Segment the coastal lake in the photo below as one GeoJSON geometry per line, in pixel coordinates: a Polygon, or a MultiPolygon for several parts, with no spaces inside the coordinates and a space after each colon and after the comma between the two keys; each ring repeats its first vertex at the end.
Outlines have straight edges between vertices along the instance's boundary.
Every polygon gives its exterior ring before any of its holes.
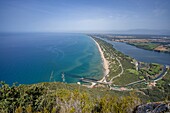
{"type": "Polygon", "coordinates": [[[77,34],[45,33],[1,33],[0,36],[0,81],[4,81],[9,84],[16,82],[20,84],[29,84],[41,82],[58,81],[64,81],[68,83],[73,83],[78,82],[80,78],[84,77],[97,78],[101,78],[103,74],[103,69],[101,57],[97,47],[94,41],[89,37],[85,35],[81,34],[77,34]],[[62,74],[65,74],[63,79],[62,74]]]}
{"type": "Polygon", "coordinates": [[[114,46],[112,47],[119,51],[125,54],[126,55],[127,55],[134,58],[139,61],[150,63],[157,63],[165,65],[169,65],[170,67],[170,54],[168,53],[159,52],[147,50],[138,48],[134,46],[121,42],[107,41],[109,40],[103,39],[114,46]]]}

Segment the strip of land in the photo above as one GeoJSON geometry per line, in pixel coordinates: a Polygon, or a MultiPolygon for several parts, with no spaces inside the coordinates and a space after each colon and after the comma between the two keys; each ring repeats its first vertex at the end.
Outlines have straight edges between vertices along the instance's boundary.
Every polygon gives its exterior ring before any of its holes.
{"type": "MultiPolygon", "coordinates": [[[[102,61],[103,59],[104,74],[103,78],[100,80],[95,80],[88,78],[82,78],[81,80],[86,83],[91,83],[91,85],[86,85],[89,88],[100,88],[100,87],[104,88],[108,88],[111,90],[123,92],[132,91],[132,90],[141,95],[139,96],[143,96],[151,98],[155,101],[155,100],[159,100],[166,97],[169,93],[169,82],[170,78],[169,77],[170,73],[169,66],[157,64],[155,63],[147,63],[138,61],[126,55],[125,55],[113,48],[113,46],[105,41],[105,35],[89,35],[94,41],[96,44],[98,48],[101,55],[102,61]],[[154,94],[158,94],[155,98],[154,94]]],[[[81,86],[86,86],[84,84],[81,86]]]]}
{"type": "Polygon", "coordinates": [[[100,53],[103,63],[103,67],[105,71],[104,73],[104,77],[99,81],[104,82],[106,81],[105,76],[107,76],[109,73],[109,62],[105,57],[103,52],[99,44],[92,38],[92,39],[96,44],[100,53]]]}

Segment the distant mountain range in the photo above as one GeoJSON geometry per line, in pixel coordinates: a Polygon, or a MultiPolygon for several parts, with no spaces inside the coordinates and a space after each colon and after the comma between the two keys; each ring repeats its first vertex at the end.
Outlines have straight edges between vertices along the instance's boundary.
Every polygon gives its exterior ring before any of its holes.
{"type": "Polygon", "coordinates": [[[120,34],[141,34],[154,35],[170,35],[170,30],[158,30],[144,29],[131,29],[129,30],[114,30],[109,32],[109,33],[120,34]]]}
{"type": "Polygon", "coordinates": [[[170,36],[170,30],[164,29],[157,30],[151,29],[131,29],[127,30],[111,30],[107,31],[109,30],[103,31],[104,30],[98,31],[80,31],[75,33],[100,33],[103,34],[101,33],[108,34],[127,34],[134,35],[132,34],[137,35],[166,35],[170,36]]]}

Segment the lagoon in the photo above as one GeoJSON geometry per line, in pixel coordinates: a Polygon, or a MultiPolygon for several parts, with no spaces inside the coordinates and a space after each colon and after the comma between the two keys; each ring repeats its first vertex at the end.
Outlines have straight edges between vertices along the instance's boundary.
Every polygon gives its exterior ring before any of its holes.
{"type": "Polygon", "coordinates": [[[114,48],[119,51],[123,53],[124,54],[136,59],[136,60],[149,63],[157,63],[165,65],[169,65],[170,67],[170,54],[168,53],[159,52],[147,50],[138,48],[134,46],[121,42],[119,42],[109,41],[105,39],[105,41],[106,41],[113,45],[113,49],[114,48]]]}

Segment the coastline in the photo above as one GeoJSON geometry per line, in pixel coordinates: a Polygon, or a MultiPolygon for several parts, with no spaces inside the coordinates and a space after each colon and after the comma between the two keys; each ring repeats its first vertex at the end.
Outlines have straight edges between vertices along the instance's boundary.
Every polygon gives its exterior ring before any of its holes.
{"type": "Polygon", "coordinates": [[[105,79],[106,75],[108,75],[110,71],[109,68],[109,62],[104,56],[104,54],[99,44],[91,37],[91,38],[95,43],[97,46],[102,59],[104,71],[104,75],[102,79],[101,78],[100,82],[106,82],[106,81],[105,79]]]}

